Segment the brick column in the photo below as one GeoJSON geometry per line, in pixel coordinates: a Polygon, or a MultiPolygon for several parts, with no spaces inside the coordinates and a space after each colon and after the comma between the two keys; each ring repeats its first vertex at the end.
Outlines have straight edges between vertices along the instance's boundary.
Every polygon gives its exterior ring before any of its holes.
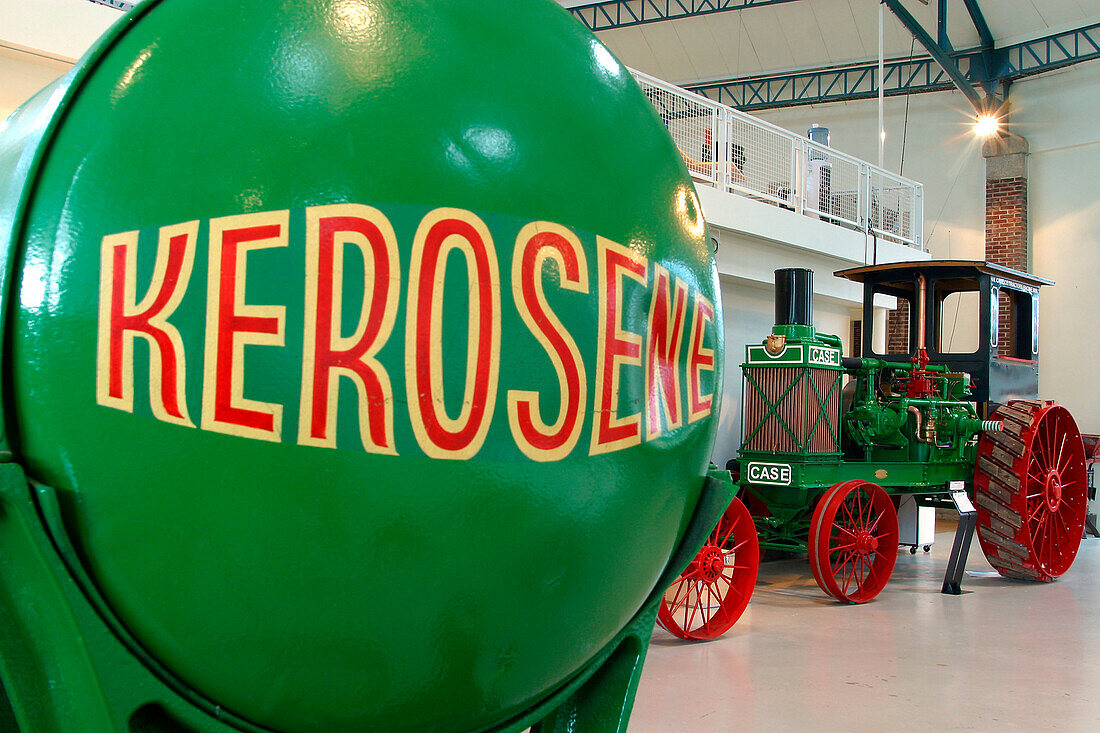
{"type": "MultiPolygon", "coordinates": [[[[987,261],[1023,271],[1030,270],[1030,250],[1027,211],[1027,166],[1028,144],[1024,138],[1013,134],[992,136],[983,146],[983,155],[986,161],[986,221],[985,256],[987,261]]],[[[999,304],[1001,328],[998,351],[1003,356],[1009,356],[1013,335],[1011,304],[1003,293],[999,304]]]]}

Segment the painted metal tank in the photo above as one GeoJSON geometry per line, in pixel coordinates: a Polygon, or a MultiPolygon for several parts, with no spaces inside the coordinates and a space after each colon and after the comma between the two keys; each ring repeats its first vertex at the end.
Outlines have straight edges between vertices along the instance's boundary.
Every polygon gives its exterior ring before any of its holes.
{"type": "MultiPolygon", "coordinates": [[[[28,626],[0,632],[5,685],[19,723],[37,730],[204,730],[212,723],[273,732],[521,728],[614,659],[629,626],[648,614],[685,543],[698,509],[719,406],[722,326],[717,280],[696,194],[660,118],[623,68],[593,36],[550,0],[146,1],[124,17],[72,71],[11,116],[0,135],[0,235],[4,259],[2,520],[10,563],[1,570],[5,609],[28,626]]],[[[625,676],[633,690],[641,655],[625,676]]]]}

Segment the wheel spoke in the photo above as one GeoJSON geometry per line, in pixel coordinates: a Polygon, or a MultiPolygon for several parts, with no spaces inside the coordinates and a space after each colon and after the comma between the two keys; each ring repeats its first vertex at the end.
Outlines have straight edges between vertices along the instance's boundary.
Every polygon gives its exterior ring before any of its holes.
{"type": "Polygon", "coordinates": [[[1040,559],[1046,564],[1051,556],[1056,550],[1058,541],[1057,532],[1058,532],[1056,519],[1051,515],[1048,515],[1048,519],[1043,528],[1044,550],[1040,559]]]}
{"type": "Polygon", "coordinates": [[[1046,472],[1043,466],[1040,462],[1037,454],[1033,452],[1028,465],[1027,473],[1031,475],[1031,466],[1034,465],[1038,472],[1037,479],[1040,483],[1044,481],[1046,472]]]}
{"type": "Polygon", "coordinates": [[[752,538],[747,538],[742,540],[736,544],[728,551],[723,551],[726,556],[733,554],[740,550],[752,542],[752,538]]]}
{"type": "Polygon", "coordinates": [[[842,592],[847,595],[850,584],[855,574],[855,566],[854,564],[850,566],[845,566],[847,570],[844,574],[844,580],[842,588],[842,592]]]}
{"type": "Polygon", "coordinates": [[[686,618],[685,625],[685,629],[687,630],[692,628],[692,623],[696,617],[701,603],[701,593],[698,587],[696,589],[696,598],[695,602],[691,607],[691,611],[690,618],[686,618]]]}
{"type": "MultiPolygon", "coordinates": [[[[847,501],[841,504],[841,507],[847,515],[849,523],[854,526],[856,523],[856,519],[852,514],[849,506],[847,501]]],[[[840,527],[841,525],[837,524],[836,526],[840,527]]]]}
{"type": "Polygon", "coordinates": [[[849,583],[845,584],[844,591],[847,595],[850,581],[854,581],[856,589],[857,591],[861,585],[860,580],[860,573],[862,569],[862,556],[858,555],[853,559],[850,573],[848,577],[849,583]]]}
{"type": "Polygon", "coordinates": [[[728,530],[722,538],[720,542],[717,543],[720,548],[726,544],[734,534],[734,533],[737,528],[737,520],[735,519],[728,523],[728,530]]]}
{"type": "Polygon", "coordinates": [[[1039,535],[1039,542],[1035,543],[1039,552],[1040,559],[1045,559],[1047,554],[1046,549],[1048,542],[1048,525],[1050,516],[1048,511],[1042,518],[1036,528],[1036,531],[1039,535]]]}
{"type": "MultiPolygon", "coordinates": [[[[846,535],[854,540],[856,535],[853,531],[843,526],[839,525],[834,525],[835,530],[840,534],[846,535]]],[[[836,536],[835,539],[839,541],[842,537],[836,536]]]]}
{"type": "Polygon", "coordinates": [[[890,534],[887,530],[882,533],[877,535],[872,535],[873,538],[880,541],[880,542],[885,539],[889,538],[890,534]]]}
{"type": "Polygon", "coordinates": [[[1061,511],[1059,511],[1054,513],[1056,524],[1060,524],[1063,537],[1063,540],[1068,540],[1070,536],[1070,527],[1063,516],[1061,511]]]}
{"type": "Polygon", "coordinates": [[[686,605],[690,593],[691,581],[683,580],[678,583],[678,588],[670,605],[670,613],[674,613],[682,605],[686,605]],[[683,596],[683,600],[680,600],[681,594],[686,590],[688,591],[683,596]]]}
{"type": "Polygon", "coordinates": [[[702,618],[699,626],[705,626],[710,620],[714,614],[713,605],[714,594],[712,588],[708,585],[706,589],[707,591],[707,599],[706,604],[703,608],[702,618]]]}
{"type": "Polygon", "coordinates": [[[1065,507],[1072,507],[1074,511],[1080,505],[1082,497],[1087,500],[1087,490],[1078,491],[1077,488],[1081,483],[1078,479],[1074,479],[1062,485],[1062,499],[1059,510],[1065,507]]]}
{"type": "Polygon", "coordinates": [[[1071,469],[1075,462],[1074,459],[1074,451],[1071,450],[1065,454],[1065,459],[1064,464],[1060,460],[1057,466],[1057,468],[1060,474],[1071,471],[1071,469]]]}
{"type": "Polygon", "coordinates": [[[1050,422],[1041,418],[1040,424],[1036,431],[1041,439],[1041,446],[1046,454],[1050,454],[1053,448],[1052,437],[1050,433],[1050,422]]]}
{"type": "Polygon", "coordinates": [[[724,521],[724,517],[719,519],[719,521],[708,537],[707,542],[708,545],[720,545],[720,538],[724,521]]]}
{"type": "Polygon", "coordinates": [[[854,551],[850,551],[845,553],[843,560],[835,564],[834,576],[839,573],[843,573],[847,567],[849,567],[853,564],[857,553],[854,551]]]}

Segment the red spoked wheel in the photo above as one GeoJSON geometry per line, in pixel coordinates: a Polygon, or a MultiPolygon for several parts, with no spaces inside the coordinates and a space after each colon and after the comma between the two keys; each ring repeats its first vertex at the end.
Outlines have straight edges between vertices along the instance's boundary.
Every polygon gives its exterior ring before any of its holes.
{"type": "Polygon", "coordinates": [[[754,589],[759,569],[759,543],[754,522],[745,505],[735,497],[694,559],[665,593],[658,614],[658,623],[672,634],[686,640],[705,640],[719,637],[735,624],[746,608],[754,589]]]}
{"type": "Polygon", "coordinates": [[[897,513],[891,498],[880,486],[865,481],[851,480],[834,485],[822,496],[812,516],[809,538],[809,558],[813,574],[819,586],[828,594],[839,600],[854,603],[864,603],[876,597],[888,582],[896,560],[899,535],[897,513]]]}
{"type": "Polygon", "coordinates": [[[1087,508],[1087,473],[1083,443],[1075,422],[1066,408],[1050,401],[1013,401],[997,409],[990,419],[1001,421],[1002,431],[984,433],[979,441],[974,483],[978,517],[978,538],[988,561],[1003,576],[1016,579],[1048,581],[1065,573],[1075,559],[1082,537],[1087,508]]]}

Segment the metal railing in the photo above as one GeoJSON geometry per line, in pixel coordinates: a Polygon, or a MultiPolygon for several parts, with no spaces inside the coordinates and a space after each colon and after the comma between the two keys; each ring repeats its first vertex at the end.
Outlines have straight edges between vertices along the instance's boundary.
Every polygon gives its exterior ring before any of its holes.
{"type": "Polygon", "coordinates": [[[923,185],[738,111],[637,71],[630,70],[668,128],[693,178],[698,182],[780,206],[802,214],[901,243],[923,251],[923,185]]]}

